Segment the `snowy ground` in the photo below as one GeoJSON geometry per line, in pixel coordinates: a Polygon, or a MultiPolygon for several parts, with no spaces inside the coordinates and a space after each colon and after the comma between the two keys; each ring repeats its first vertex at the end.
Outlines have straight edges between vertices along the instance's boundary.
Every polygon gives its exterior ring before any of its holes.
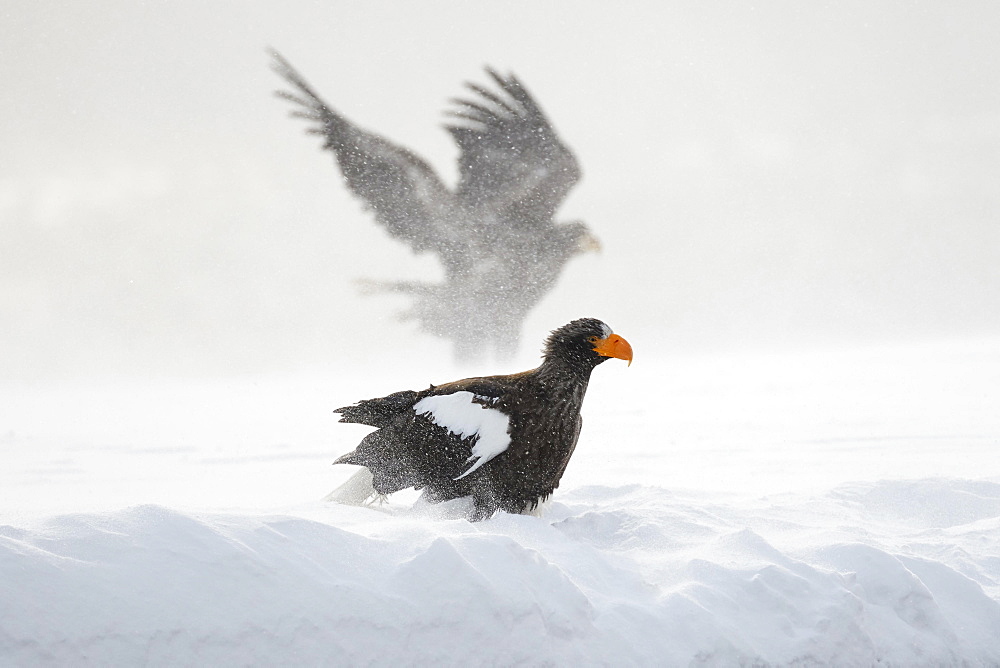
{"type": "Polygon", "coordinates": [[[1000,341],[748,357],[649,360],[636,340],[637,359],[631,368],[611,362],[596,369],[585,409],[584,435],[561,487],[541,518],[501,515],[476,525],[457,518],[455,506],[411,507],[414,495],[401,494],[379,509],[336,506],[318,500],[352,472],[329,462],[354,446],[366,428],[337,424],[331,409],[367,397],[452,378],[420,368],[298,378],[187,382],[22,384],[0,387],[0,665],[602,664],[607,665],[998,665],[1000,653],[1000,341]]]}

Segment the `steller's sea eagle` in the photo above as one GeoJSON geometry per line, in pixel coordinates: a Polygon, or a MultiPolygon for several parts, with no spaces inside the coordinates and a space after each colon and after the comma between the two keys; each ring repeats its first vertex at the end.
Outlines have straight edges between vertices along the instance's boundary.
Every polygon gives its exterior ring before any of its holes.
{"type": "Polygon", "coordinates": [[[326,499],[359,504],[411,487],[423,491],[423,497],[433,503],[471,496],[473,507],[468,515],[471,520],[486,519],[498,511],[513,513],[531,512],[557,488],[578,441],[582,426],[580,412],[592,371],[610,357],[632,362],[632,346],[601,320],[583,317],[555,330],[546,341],[542,364],[535,369],[515,374],[469,378],[434,386],[422,391],[402,391],[337,409],[342,422],[363,424],[378,428],[366,436],[355,449],[334,461],[365,467],[326,499]]]}
{"type": "Polygon", "coordinates": [[[489,352],[500,358],[510,357],[516,350],[521,326],[528,313],[554,285],[568,259],[581,252],[600,249],[596,239],[581,221],[557,223],[553,216],[580,176],[578,161],[562,143],[537,104],[517,78],[486,69],[496,88],[467,83],[474,99],[455,99],[449,114],[457,120],[446,127],[460,148],[458,186],[450,190],[425,161],[410,151],[355,125],[325,102],[280,53],[272,52],[275,70],[296,90],[277,94],[299,106],[292,114],[316,123],[307,131],[324,137],[324,148],[334,152],[348,188],[364,201],[390,235],[407,243],[414,252],[433,252],[444,266],[444,282],[367,282],[371,290],[409,294],[414,303],[404,316],[415,319],[425,331],[452,340],[457,360],[475,359],[489,352]]]}

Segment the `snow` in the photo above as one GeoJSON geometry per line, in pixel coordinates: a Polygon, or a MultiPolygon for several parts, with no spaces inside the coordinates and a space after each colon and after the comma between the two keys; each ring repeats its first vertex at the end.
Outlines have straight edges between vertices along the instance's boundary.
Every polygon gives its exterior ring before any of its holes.
{"type": "Polygon", "coordinates": [[[5,454],[0,485],[0,665],[414,665],[997,665],[1000,656],[1000,340],[820,352],[656,360],[595,370],[584,407],[584,433],[562,484],[540,517],[499,514],[486,522],[467,523],[461,500],[438,505],[414,503],[417,494],[399,493],[382,506],[347,506],[318,500],[357,469],[329,464],[356,444],[365,427],[337,424],[331,408],[364,397],[450,379],[427,369],[376,369],[327,377],[66,385],[13,384],[0,388],[0,433],[5,454]]]}
{"type": "Polygon", "coordinates": [[[450,394],[425,397],[414,405],[415,412],[419,415],[428,415],[435,424],[462,438],[477,437],[472,449],[472,453],[466,463],[476,462],[469,468],[455,479],[459,479],[468,475],[507,449],[511,440],[509,434],[509,417],[501,411],[483,404],[495,403],[494,399],[479,396],[467,391],[459,391],[450,394]]]}

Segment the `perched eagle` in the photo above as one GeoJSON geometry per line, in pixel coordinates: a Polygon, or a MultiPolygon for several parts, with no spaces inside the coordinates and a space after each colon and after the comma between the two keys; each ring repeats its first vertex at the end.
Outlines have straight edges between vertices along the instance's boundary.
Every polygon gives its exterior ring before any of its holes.
{"type": "Polygon", "coordinates": [[[416,252],[433,252],[444,266],[444,282],[368,282],[373,290],[409,294],[414,301],[408,314],[426,331],[452,340],[458,360],[476,359],[488,351],[501,358],[512,356],[517,347],[521,326],[528,313],[554,285],[567,261],[576,254],[600,247],[582,222],[555,223],[553,216],[581,174],[576,158],[560,140],[533,98],[514,76],[503,76],[487,68],[496,90],[469,82],[474,100],[456,99],[451,115],[457,120],[446,127],[460,148],[460,179],[456,189],[448,189],[426,162],[410,151],[356,126],[326,103],[280,54],[273,52],[274,68],[296,91],[277,94],[299,106],[292,114],[317,124],[308,130],[325,138],[324,148],[334,152],[347,186],[371,208],[378,223],[416,252]]]}
{"type": "Polygon", "coordinates": [[[530,512],[557,488],[581,433],[581,408],[592,370],[610,357],[632,361],[631,345],[599,319],[578,319],[552,332],[545,345],[542,365],[518,374],[469,378],[417,391],[403,391],[338,409],[342,422],[359,423],[379,428],[365,437],[355,449],[335,461],[366,467],[327,498],[357,503],[412,487],[423,491],[423,496],[432,503],[469,496],[475,505],[469,518],[474,521],[489,517],[499,510],[514,513],[530,512]]]}

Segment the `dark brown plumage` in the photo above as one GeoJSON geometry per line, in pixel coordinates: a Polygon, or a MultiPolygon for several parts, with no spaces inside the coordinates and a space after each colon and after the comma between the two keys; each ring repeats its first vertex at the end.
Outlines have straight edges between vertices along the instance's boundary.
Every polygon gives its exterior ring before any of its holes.
{"type": "Polygon", "coordinates": [[[632,361],[632,347],[600,320],[588,318],[572,322],[554,331],[547,340],[541,366],[518,374],[469,378],[417,391],[404,391],[337,409],[342,421],[379,427],[363,439],[354,451],[341,457],[334,462],[365,466],[371,473],[371,494],[386,495],[410,487],[424,490],[424,497],[433,502],[471,496],[475,506],[469,519],[482,520],[500,510],[513,513],[531,511],[558,486],[582,430],[580,412],[592,369],[610,357],[632,361]]]}

